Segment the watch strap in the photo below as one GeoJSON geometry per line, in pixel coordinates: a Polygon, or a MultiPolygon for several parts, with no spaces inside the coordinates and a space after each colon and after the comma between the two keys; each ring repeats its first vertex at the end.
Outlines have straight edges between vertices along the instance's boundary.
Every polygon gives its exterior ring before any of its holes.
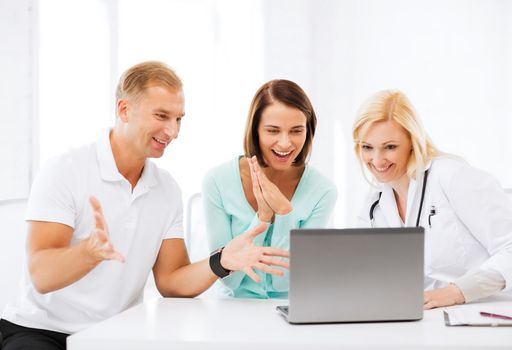
{"type": "Polygon", "coordinates": [[[216,250],[210,255],[209,261],[209,265],[213,273],[220,278],[223,278],[228,276],[231,272],[231,271],[224,268],[221,264],[221,258],[224,247],[221,248],[216,250]]]}

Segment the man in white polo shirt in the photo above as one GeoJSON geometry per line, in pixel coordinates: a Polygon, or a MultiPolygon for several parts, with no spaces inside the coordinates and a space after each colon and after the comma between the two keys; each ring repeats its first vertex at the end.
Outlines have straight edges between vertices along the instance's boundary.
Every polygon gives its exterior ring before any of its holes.
{"type": "Polygon", "coordinates": [[[157,287],[163,296],[193,297],[207,289],[217,278],[226,276],[232,271],[243,271],[255,280],[259,279],[252,268],[279,275],[283,272],[271,265],[288,268],[288,262],[277,257],[288,257],[288,252],[268,247],[257,247],[251,241],[265,229],[265,223],[232,240],[224,249],[214,253],[210,258],[190,265],[183,239],[181,191],[168,172],[159,168],[148,159],[161,157],[166,147],[178,134],[184,113],[184,100],[181,80],[168,66],[159,62],[145,62],[128,69],[120,79],[117,91],[117,118],[115,127],[102,135],[97,143],[73,150],[50,161],[41,169],[32,187],[26,218],[29,223],[27,242],[27,266],[18,300],[8,305],[0,321],[4,350],[21,349],[65,349],[67,336],[118,313],[140,302],[148,275],[153,270],[157,287]]]}

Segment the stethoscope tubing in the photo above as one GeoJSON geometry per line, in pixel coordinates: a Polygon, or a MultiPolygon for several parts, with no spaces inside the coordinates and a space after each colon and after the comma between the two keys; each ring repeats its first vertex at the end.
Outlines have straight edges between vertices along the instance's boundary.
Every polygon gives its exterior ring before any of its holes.
{"type": "MultiPolygon", "coordinates": [[[[420,226],[419,225],[420,220],[423,207],[424,199],[429,171],[429,169],[428,169],[426,170],[425,170],[423,182],[419,209],[416,222],[416,227],[420,226]]],[[[371,205],[370,209],[369,214],[371,225],[373,228],[374,226],[374,213],[375,209],[379,204],[382,195],[382,191],[381,191],[377,200],[371,205]]],[[[429,216],[429,220],[430,222],[430,218],[429,216]]]]}

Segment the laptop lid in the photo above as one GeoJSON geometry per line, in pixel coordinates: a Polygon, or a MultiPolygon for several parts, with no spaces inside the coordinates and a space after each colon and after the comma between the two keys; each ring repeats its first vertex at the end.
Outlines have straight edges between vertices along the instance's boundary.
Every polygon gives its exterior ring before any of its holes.
{"type": "Polygon", "coordinates": [[[295,323],[354,322],[412,320],[421,319],[423,315],[424,231],[423,227],[407,227],[403,228],[339,229],[297,229],[291,231],[290,244],[290,280],[288,322],[295,323]]]}

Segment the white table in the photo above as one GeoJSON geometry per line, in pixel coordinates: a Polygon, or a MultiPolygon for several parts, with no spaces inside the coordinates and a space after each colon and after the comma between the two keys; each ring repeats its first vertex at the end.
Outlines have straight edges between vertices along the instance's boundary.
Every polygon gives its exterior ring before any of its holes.
{"type": "Polygon", "coordinates": [[[275,306],[283,304],[282,300],[191,299],[169,298],[158,298],[146,302],[76,334],[68,338],[68,350],[113,349],[202,349],[243,350],[292,349],[296,350],[307,349],[495,349],[512,349],[512,327],[445,327],[441,309],[426,311],[422,321],[383,323],[304,325],[290,325],[275,311],[275,306]]]}

